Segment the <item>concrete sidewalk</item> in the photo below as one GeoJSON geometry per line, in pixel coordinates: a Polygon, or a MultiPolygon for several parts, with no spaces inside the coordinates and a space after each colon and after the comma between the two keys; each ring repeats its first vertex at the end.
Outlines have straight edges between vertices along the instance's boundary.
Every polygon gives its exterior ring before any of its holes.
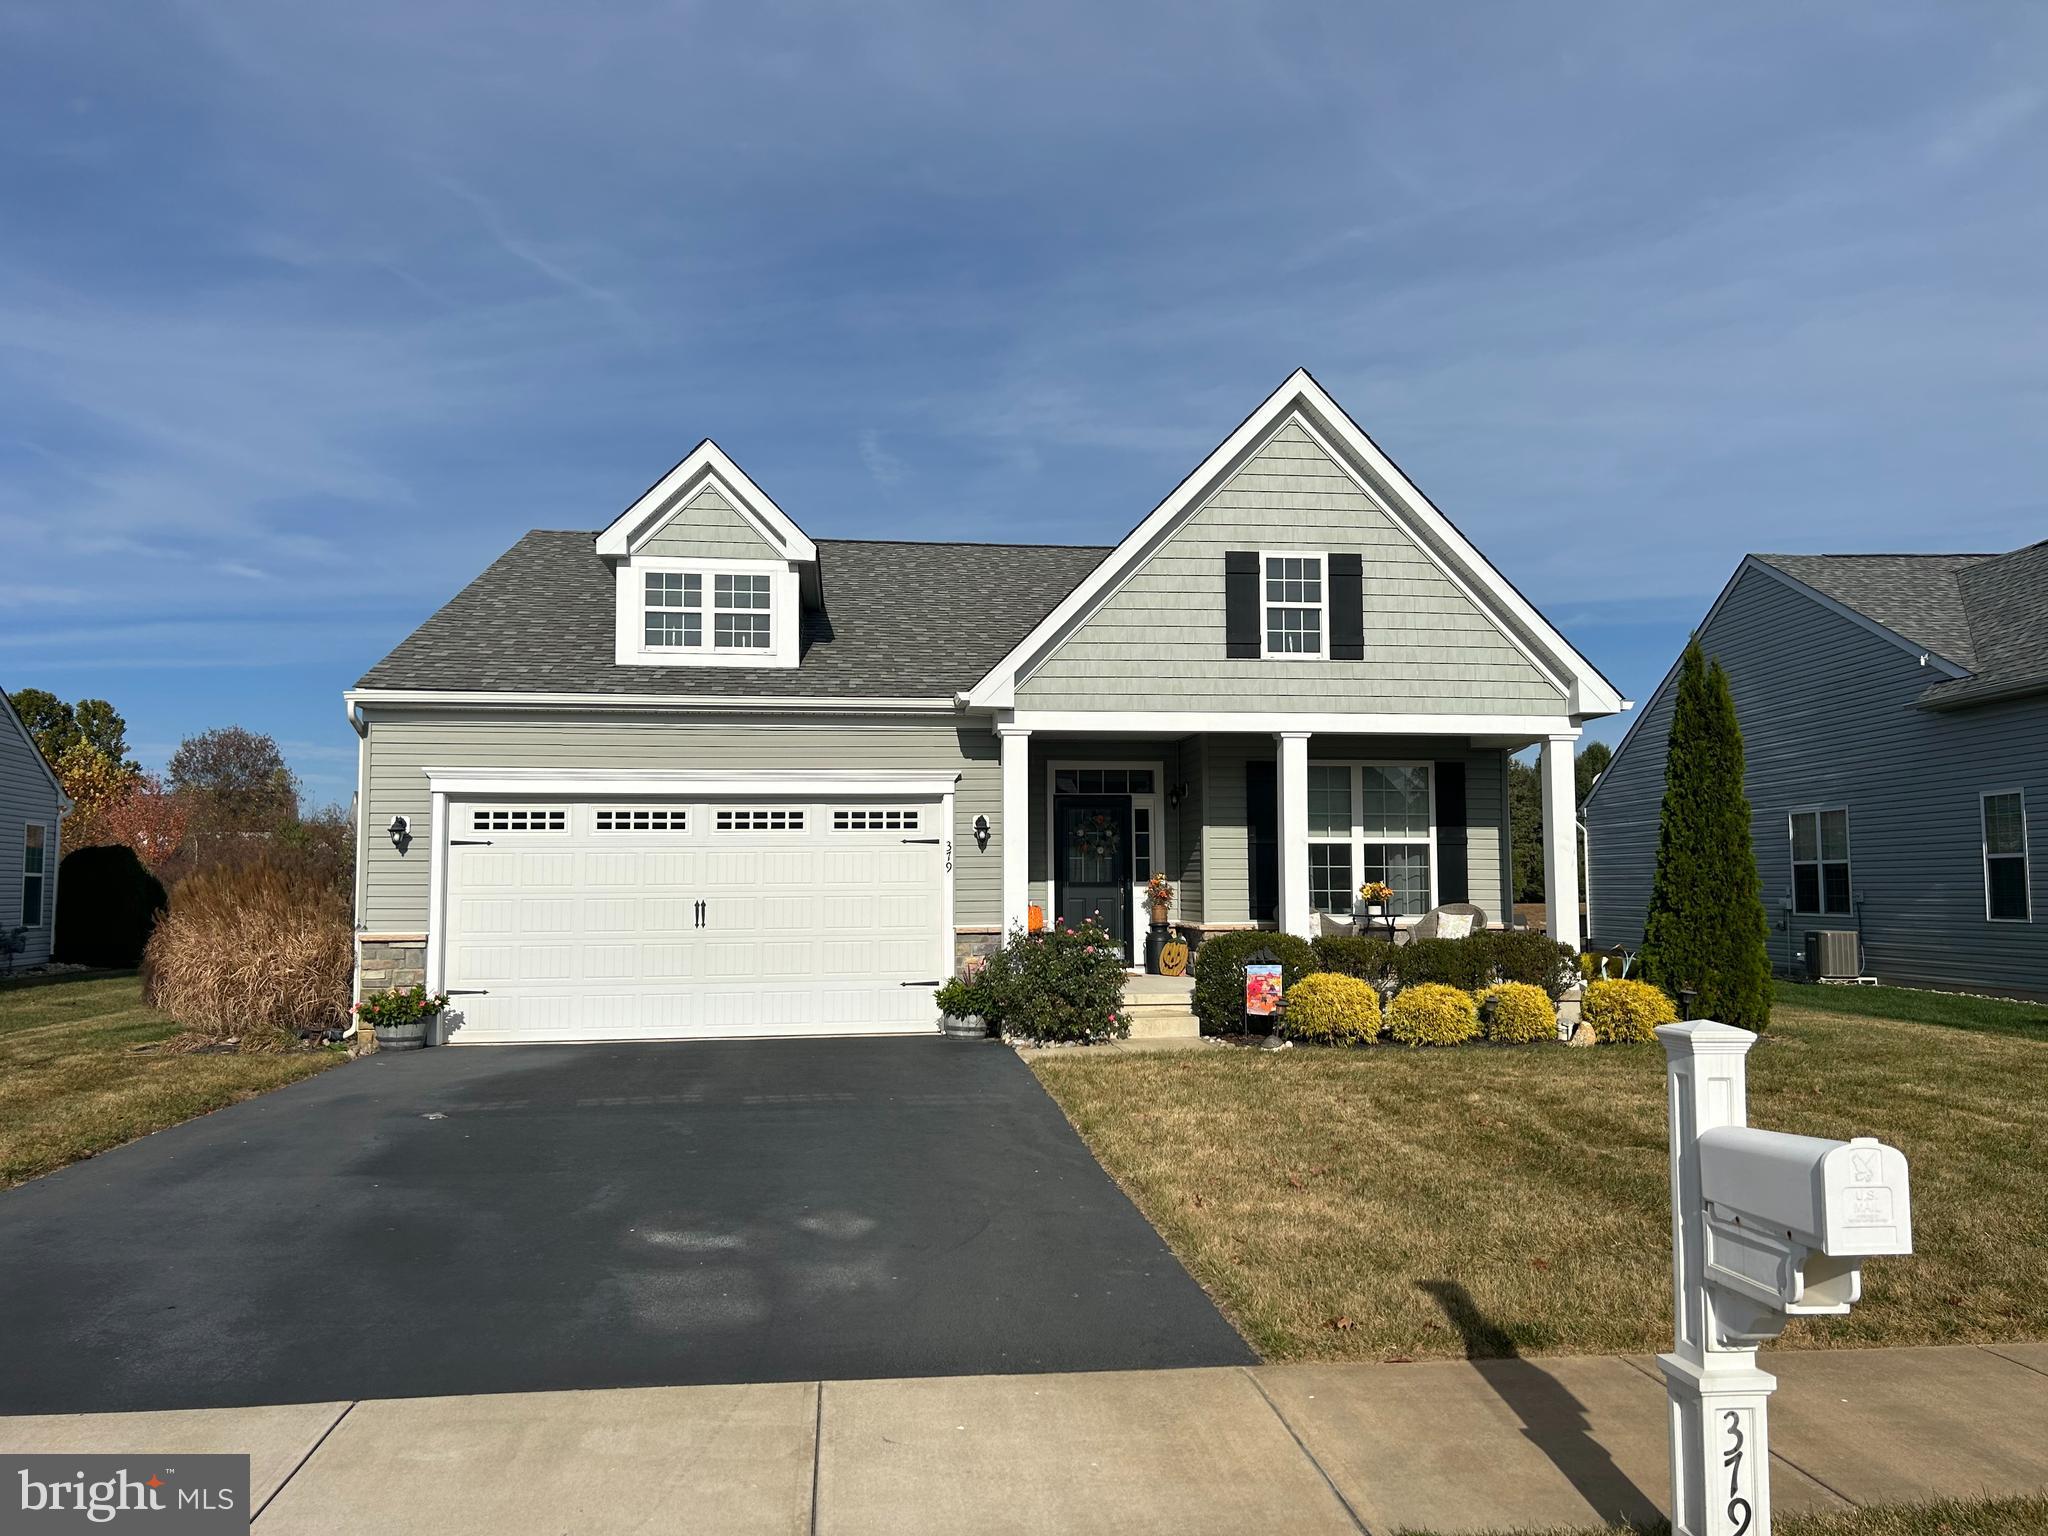
{"type": "MultiPolygon", "coordinates": [[[[1584,1524],[1662,1514],[1666,1487],[1663,1386],[1648,1356],[1405,1364],[1327,1365],[580,1391],[173,1412],[0,1419],[0,1451],[249,1452],[259,1533],[576,1532],[636,1529],[788,1533],[1207,1532],[1372,1533],[1584,1524]]],[[[1773,1405],[1774,1500],[1782,1511],[2048,1490],[2048,1343],[2012,1346],[1766,1353],[1781,1386],[1773,1405]]]]}

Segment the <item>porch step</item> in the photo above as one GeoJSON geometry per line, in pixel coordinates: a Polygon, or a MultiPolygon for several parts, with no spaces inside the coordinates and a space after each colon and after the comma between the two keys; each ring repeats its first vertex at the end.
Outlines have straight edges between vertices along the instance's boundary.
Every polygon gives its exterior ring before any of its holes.
{"type": "Polygon", "coordinates": [[[1199,1023],[1184,997],[1151,997],[1133,996],[1126,993],[1125,1010],[1130,1019],[1130,1039],[1158,1039],[1199,1037],[1199,1023]]]}

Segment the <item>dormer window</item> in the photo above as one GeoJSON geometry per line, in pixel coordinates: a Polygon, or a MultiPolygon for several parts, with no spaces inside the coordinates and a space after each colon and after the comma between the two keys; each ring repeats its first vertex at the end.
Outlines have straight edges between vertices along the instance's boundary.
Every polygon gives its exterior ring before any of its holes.
{"type": "Polygon", "coordinates": [[[617,576],[619,612],[617,661],[622,665],[701,667],[784,667],[797,665],[801,600],[798,574],[790,563],[702,556],[634,554],[619,562],[617,576]]]}
{"type": "Polygon", "coordinates": [[[645,577],[645,643],[649,648],[697,647],[702,645],[702,576],[696,573],[648,572],[645,577]]]}
{"type": "Polygon", "coordinates": [[[772,643],[771,587],[769,575],[718,574],[714,578],[714,644],[718,650],[769,649],[772,643]]]}

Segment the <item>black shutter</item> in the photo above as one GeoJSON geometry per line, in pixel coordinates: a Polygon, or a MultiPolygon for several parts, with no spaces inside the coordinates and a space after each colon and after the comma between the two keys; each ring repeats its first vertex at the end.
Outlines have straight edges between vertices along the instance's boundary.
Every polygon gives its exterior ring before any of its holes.
{"type": "Polygon", "coordinates": [[[1434,764],[1439,889],[1436,894],[1436,905],[1469,902],[1468,821],[1465,762],[1447,761],[1434,764]]]}
{"type": "Polygon", "coordinates": [[[1328,558],[1329,590],[1329,657],[1335,660],[1364,660],[1362,555],[1333,553],[1328,558]]]}
{"type": "Polygon", "coordinates": [[[1276,762],[1269,760],[1250,760],[1245,765],[1249,916],[1254,921],[1274,921],[1277,911],[1278,877],[1278,819],[1276,762]]]}
{"type": "Polygon", "coordinates": [[[1261,656],[1260,587],[1259,558],[1256,552],[1233,551],[1225,553],[1226,657],[1255,659],[1261,656]]]}

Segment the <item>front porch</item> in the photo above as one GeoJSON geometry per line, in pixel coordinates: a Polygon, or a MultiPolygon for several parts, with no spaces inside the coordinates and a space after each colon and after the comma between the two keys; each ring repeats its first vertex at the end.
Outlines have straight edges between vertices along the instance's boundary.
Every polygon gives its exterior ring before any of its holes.
{"type": "Polygon", "coordinates": [[[1051,730],[1001,723],[1001,930],[1093,918],[1119,937],[1134,963],[1143,959],[1147,881],[1162,873],[1176,889],[1168,920],[1198,941],[1211,932],[1264,927],[1311,937],[1349,928],[1357,916],[1359,886],[1370,879],[1391,886],[1397,923],[1408,924],[1446,903],[1475,904],[1491,926],[1508,926],[1512,907],[1507,762],[1511,753],[1538,740],[1542,745],[1548,899],[1563,942],[1579,942],[1572,762],[1576,731],[1538,737],[1405,730],[1402,734],[1284,730],[1203,732],[1051,730]]]}

